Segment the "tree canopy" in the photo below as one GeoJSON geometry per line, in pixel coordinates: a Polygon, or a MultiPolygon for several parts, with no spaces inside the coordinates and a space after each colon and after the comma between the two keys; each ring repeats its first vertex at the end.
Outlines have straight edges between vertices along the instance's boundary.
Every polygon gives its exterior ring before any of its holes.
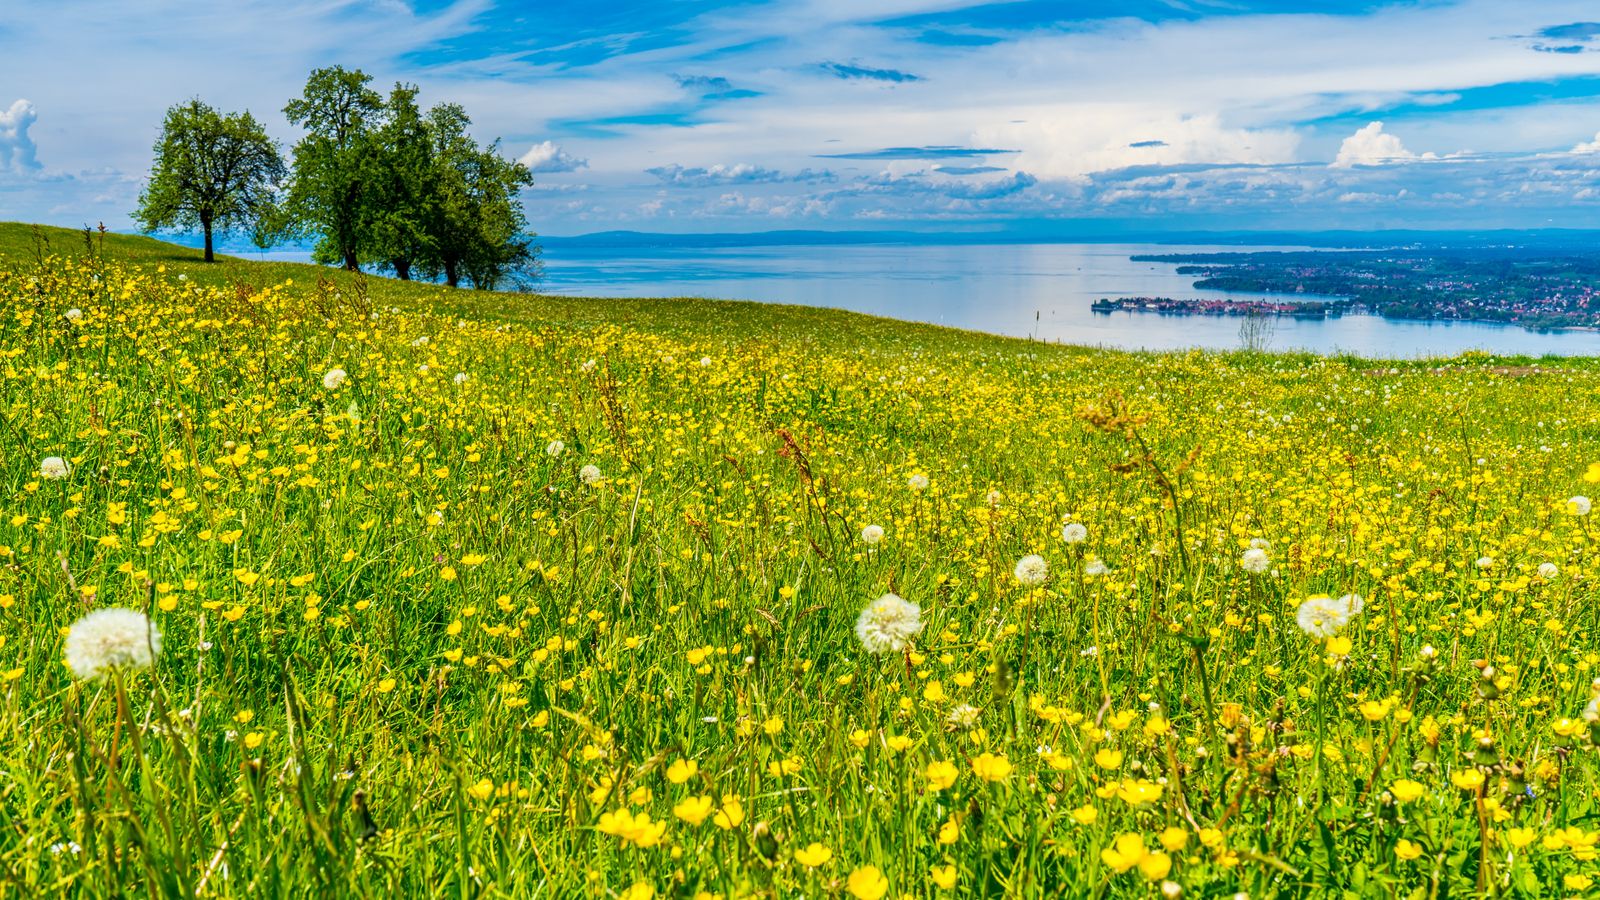
{"type": "Polygon", "coordinates": [[[277,196],[286,171],[277,146],[249,113],[223,114],[196,98],[168,109],[157,144],[150,179],[141,196],[134,217],[147,232],[165,228],[201,229],[204,237],[204,259],[214,261],[214,235],[249,227],[258,237],[278,227],[277,196]]]}

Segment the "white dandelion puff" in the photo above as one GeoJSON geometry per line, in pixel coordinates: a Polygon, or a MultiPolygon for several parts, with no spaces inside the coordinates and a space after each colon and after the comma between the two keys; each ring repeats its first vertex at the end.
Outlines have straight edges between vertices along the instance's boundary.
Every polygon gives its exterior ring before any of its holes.
{"type": "Polygon", "coordinates": [[[1030,554],[1019,560],[1014,569],[1014,576],[1020,584],[1030,587],[1041,585],[1048,579],[1049,573],[1048,563],[1043,557],[1036,554],[1030,554]]]}
{"type": "Polygon", "coordinates": [[[918,604],[907,601],[892,593],[886,593],[863,609],[855,625],[855,633],[867,652],[875,654],[901,651],[924,627],[920,619],[921,609],[918,604]]]}
{"type": "Polygon", "coordinates": [[[332,368],[323,376],[322,381],[324,388],[331,391],[336,390],[346,382],[348,375],[342,368],[332,368]]]}
{"type": "Polygon", "coordinates": [[[587,464],[580,469],[579,476],[582,483],[586,485],[596,485],[602,478],[602,474],[600,469],[595,465],[591,464],[587,464]]]}
{"type": "Polygon", "coordinates": [[[64,313],[64,318],[70,322],[74,322],[75,323],[81,320],[83,316],[82,310],[77,308],[71,308],[64,313]]]}
{"type": "Polygon", "coordinates": [[[1347,625],[1351,616],[1349,604],[1326,596],[1318,596],[1307,599],[1299,607],[1296,614],[1296,621],[1301,630],[1310,636],[1320,638],[1331,637],[1347,625]]]}
{"type": "Polygon", "coordinates": [[[1566,507],[1569,512],[1575,515],[1582,516],[1588,515],[1592,508],[1592,504],[1589,498],[1585,496],[1579,495],[1571,498],[1567,501],[1566,507]]]}
{"type": "Polygon", "coordinates": [[[907,480],[907,485],[911,490],[919,492],[927,489],[930,483],[928,477],[922,474],[918,473],[909,476],[907,480]]]}
{"type": "Polygon", "coordinates": [[[1240,567],[1245,571],[1252,574],[1262,574],[1270,567],[1270,558],[1266,550],[1252,547],[1243,552],[1240,561],[1240,567]]]}
{"type": "Polygon", "coordinates": [[[470,378],[465,372],[458,372],[453,378],[453,383],[458,386],[465,384],[470,378]]]}
{"type": "Polygon", "coordinates": [[[124,608],[109,607],[89,612],[72,625],[65,641],[64,653],[67,664],[77,678],[96,681],[113,668],[136,669],[150,667],[161,648],[161,635],[156,626],[141,612],[124,608]]]}
{"type": "Polygon", "coordinates": [[[964,730],[970,729],[977,724],[981,711],[969,704],[959,704],[951,709],[946,718],[946,722],[953,727],[964,730]]]}
{"type": "Polygon", "coordinates": [[[1494,563],[1494,559],[1489,556],[1482,556],[1476,560],[1475,566],[1480,569],[1488,569],[1493,567],[1494,563]]]}
{"type": "Polygon", "coordinates": [[[861,540],[870,546],[879,544],[882,540],[884,536],[884,529],[880,526],[873,524],[869,524],[863,528],[860,534],[861,540]]]}
{"type": "Polygon", "coordinates": [[[1559,569],[1553,562],[1545,562],[1540,565],[1537,570],[1537,574],[1542,578],[1548,581],[1556,578],[1559,574],[1559,569]]]}
{"type": "Polygon", "coordinates": [[[39,472],[40,476],[48,479],[57,480],[64,479],[70,475],[70,465],[60,456],[48,456],[41,461],[39,472]]]}
{"type": "Polygon", "coordinates": [[[1084,570],[1085,575],[1091,577],[1097,577],[1108,573],[1109,569],[1103,561],[1097,558],[1092,558],[1085,563],[1084,570]]]}
{"type": "Polygon", "coordinates": [[[1070,522],[1063,525],[1061,533],[1062,540],[1068,544],[1079,544],[1085,542],[1088,537],[1088,529],[1083,524],[1076,522],[1070,522]]]}
{"type": "Polygon", "coordinates": [[[565,452],[565,443],[558,439],[550,442],[547,446],[545,452],[549,457],[559,457],[565,452]]]}

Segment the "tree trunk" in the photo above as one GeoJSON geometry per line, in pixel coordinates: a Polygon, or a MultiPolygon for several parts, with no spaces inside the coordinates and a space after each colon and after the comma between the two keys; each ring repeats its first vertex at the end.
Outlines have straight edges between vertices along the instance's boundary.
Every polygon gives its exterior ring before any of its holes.
{"type": "Polygon", "coordinates": [[[459,286],[460,276],[456,260],[447,260],[444,263],[446,281],[448,286],[454,288],[459,286]]]}
{"type": "Polygon", "coordinates": [[[396,259],[391,261],[397,277],[401,280],[409,281],[411,277],[410,273],[411,267],[410,261],[406,259],[396,259]]]}
{"type": "Polygon", "coordinates": [[[209,263],[214,262],[213,229],[213,225],[211,219],[202,219],[202,224],[204,235],[204,262],[209,263]]]}
{"type": "Polygon", "coordinates": [[[354,249],[348,249],[343,252],[344,260],[343,267],[348,271],[354,272],[359,270],[359,263],[354,249]]]}

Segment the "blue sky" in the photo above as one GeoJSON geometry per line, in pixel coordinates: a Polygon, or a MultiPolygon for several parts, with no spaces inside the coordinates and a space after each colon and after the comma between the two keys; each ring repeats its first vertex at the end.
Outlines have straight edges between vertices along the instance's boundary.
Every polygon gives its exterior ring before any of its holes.
{"type": "Polygon", "coordinates": [[[457,0],[237,0],[205,6],[173,0],[55,0],[0,4],[0,218],[127,229],[165,107],[192,96],[261,117],[286,148],[298,137],[279,112],[314,66],[339,63],[369,71],[381,87],[400,79],[421,84],[424,102],[462,102],[483,139],[496,137],[537,174],[524,200],[535,228],[550,235],[621,229],[676,232],[811,229],[1045,230],[1087,224],[1155,229],[1267,229],[1600,226],[1600,3],[1584,1],[1126,0],[967,2],[960,0],[654,0],[647,2],[457,0]]]}

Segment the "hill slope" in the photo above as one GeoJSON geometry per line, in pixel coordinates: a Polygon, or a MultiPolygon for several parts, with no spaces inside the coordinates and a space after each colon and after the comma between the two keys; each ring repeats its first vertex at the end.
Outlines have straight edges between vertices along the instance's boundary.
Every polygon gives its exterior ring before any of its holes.
{"type": "Polygon", "coordinates": [[[134,237],[36,260],[25,228],[0,228],[0,781],[0,875],[19,895],[595,897],[1428,895],[1590,884],[1596,788],[1596,546],[1582,494],[1600,424],[1600,379],[1591,360],[1512,366],[1475,357],[1427,364],[1255,355],[1109,353],[1056,347],[820,310],[691,300],[603,301],[454,291],[287,264],[199,263],[182,251],[134,237]]]}

